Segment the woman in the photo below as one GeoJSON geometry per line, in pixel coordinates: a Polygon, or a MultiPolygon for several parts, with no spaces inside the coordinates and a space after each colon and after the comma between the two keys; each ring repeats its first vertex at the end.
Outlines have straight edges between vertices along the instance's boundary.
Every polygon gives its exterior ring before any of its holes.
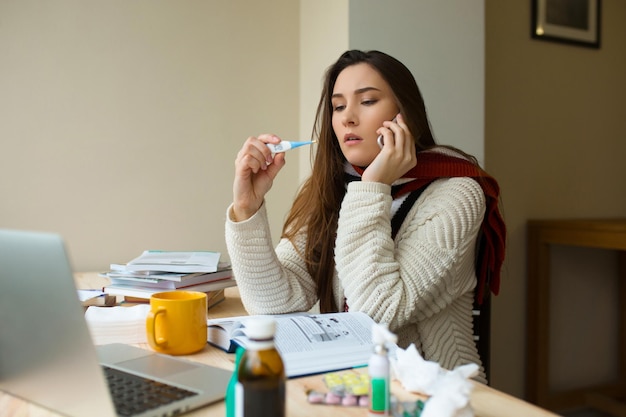
{"type": "Polygon", "coordinates": [[[299,191],[284,226],[281,240],[274,250],[263,199],[286,160],[284,153],[272,155],[266,144],[281,142],[274,134],[248,138],[237,156],[234,186],[234,200],[227,213],[226,242],[244,305],[250,314],[276,314],[309,310],[319,300],[320,312],[363,311],[398,335],[401,348],[414,343],[426,359],[436,361],[448,369],[470,362],[481,364],[472,335],[472,307],[475,294],[481,299],[487,284],[497,293],[504,252],[504,225],[497,209],[498,184],[477,166],[474,158],[452,148],[436,146],[419,89],[409,70],[396,59],[377,51],[347,51],[328,69],[318,109],[314,135],[318,140],[312,174],[299,191]]]}

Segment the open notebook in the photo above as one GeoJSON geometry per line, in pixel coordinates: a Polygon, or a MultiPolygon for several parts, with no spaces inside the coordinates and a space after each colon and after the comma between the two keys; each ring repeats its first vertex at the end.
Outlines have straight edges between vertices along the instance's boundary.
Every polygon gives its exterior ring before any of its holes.
{"type": "Polygon", "coordinates": [[[0,339],[0,389],[62,414],[72,416],[104,416],[127,415],[154,416],[187,411],[223,399],[230,376],[228,371],[122,344],[114,344],[95,347],[90,336],[76,291],[70,266],[61,237],[53,234],[0,229],[0,315],[2,319],[0,339]],[[157,406],[154,400],[147,401],[151,408],[144,411],[133,410],[141,402],[133,398],[113,401],[108,381],[124,378],[129,374],[135,385],[160,385],[164,383],[170,386],[159,392],[158,397],[173,399],[169,404],[157,406]],[[105,377],[104,368],[110,373],[105,377]]]}

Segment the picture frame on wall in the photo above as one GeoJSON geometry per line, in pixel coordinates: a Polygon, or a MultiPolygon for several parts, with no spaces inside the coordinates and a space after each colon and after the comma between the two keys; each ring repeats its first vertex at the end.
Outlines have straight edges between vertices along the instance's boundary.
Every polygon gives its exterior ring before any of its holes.
{"type": "Polygon", "coordinates": [[[600,48],[601,0],[531,0],[531,37],[540,40],[565,43],[592,48],[600,48]]]}

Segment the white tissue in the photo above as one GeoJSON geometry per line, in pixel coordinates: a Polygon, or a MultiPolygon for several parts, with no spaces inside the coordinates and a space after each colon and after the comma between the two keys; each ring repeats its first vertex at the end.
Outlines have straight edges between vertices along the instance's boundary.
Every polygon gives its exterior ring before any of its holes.
{"type": "Polygon", "coordinates": [[[451,371],[445,370],[438,363],[424,360],[416,349],[415,345],[411,344],[406,350],[398,348],[396,354],[396,359],[392,363],[396,377],[407,391],[423,394],[430,396],[426,403],[420,417],[473,417],[474,414],[469,402],[472,387],[472,383],[469,379],[478,374],[479,367],[475,364],[469,364],[460,366],[451,371]]]}
{"type": "Polygon", "coordinates": [[[146,304],[142,304],[134,306],[126,307],[121,306],[109,307],[102,307],[90,306],[85,313],[85,318],[94,343],[94,344],[99,345],[111,343],[125,343],[129,344],[142,343],[147,343],[146,326],[146,321],[147,315],[150,309],[150,305],[146,304]]]}

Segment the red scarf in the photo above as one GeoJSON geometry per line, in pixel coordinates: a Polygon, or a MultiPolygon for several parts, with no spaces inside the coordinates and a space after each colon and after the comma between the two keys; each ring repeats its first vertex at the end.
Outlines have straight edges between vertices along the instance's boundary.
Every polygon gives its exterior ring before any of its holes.
{"type": "MultiPolygon", "coordinates": [[[[503,219],[498,209],[499,193],[499,187],[497,181],[478,166],[466,159],[435,151],[425,151],[417,153],[417,165],[405,174],[403,178],[412,178],[416,180],[408,182],[397,188],[394,193],[393,198],[421,188],[439,178],[468,177],[475,179],[481,186],[486,197],[486,212],[481,226],[482,242],[476,267],[478,281],[477,300],[480,305],[483,301],[486,285],[496,296],[499,292],[502,266],[505,253],[506,229],[503,219]]],[[[363,174],[363,169],[355,167],[359,174],[363,174]]]]}

